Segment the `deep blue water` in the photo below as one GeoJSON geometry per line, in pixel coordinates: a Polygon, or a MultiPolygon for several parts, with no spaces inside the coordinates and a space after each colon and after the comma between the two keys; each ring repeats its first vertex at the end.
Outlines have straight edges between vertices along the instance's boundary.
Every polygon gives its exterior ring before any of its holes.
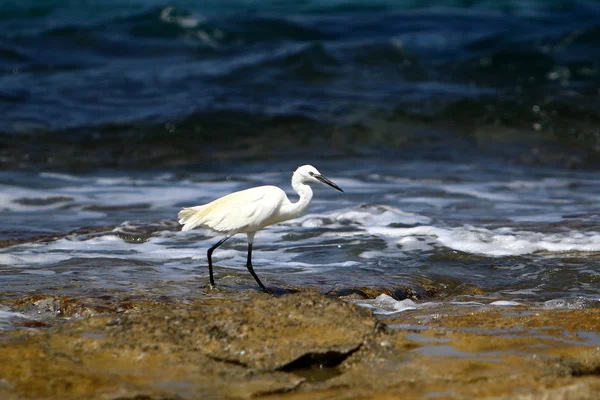
{"type": "Polygon", "coordinates": [[[557,163],[568,167],[597,166],[600,150],[598,87],[600,83],[600,4],[596,1],[456,1],[446,0],[418,1],[252,1],[238,0],[212,1],[112,0],[102,1],[18,0],[1,2],[0,11],[0,134],[5,145],[0,154],[5,168],[79,168],[105,166],[189,165],[215,155],[215,148],[228,155],[262,157],[298,148],[333,152],[338,155],[360,154],[374,148],[397,149],[449,158],[457,151],[472,155],[482,151],[532,163],[557,163]]]}

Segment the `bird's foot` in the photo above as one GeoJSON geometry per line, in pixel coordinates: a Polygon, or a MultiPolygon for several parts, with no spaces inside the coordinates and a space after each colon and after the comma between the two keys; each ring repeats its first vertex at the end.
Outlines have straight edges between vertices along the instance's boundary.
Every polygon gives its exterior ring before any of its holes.
{"type": "Polygon", "coordinates": [[[269,295],[274,296],[275,294],[271,289],[264,287],[262,287],[263,292],[269,295]]]}

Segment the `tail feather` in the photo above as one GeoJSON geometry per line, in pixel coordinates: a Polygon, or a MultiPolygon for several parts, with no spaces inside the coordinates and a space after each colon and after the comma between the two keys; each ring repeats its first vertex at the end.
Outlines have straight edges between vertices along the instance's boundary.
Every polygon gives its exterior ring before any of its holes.
{"type": "Polygon", "coordinates": [[[204,213],[202,213],[202,206],[197,206],[195,207],[183,208],[178,214],[179,223],[183,225],[182,231],[187,231],[192,229],[203,224],[204,222],[204,213]]]}

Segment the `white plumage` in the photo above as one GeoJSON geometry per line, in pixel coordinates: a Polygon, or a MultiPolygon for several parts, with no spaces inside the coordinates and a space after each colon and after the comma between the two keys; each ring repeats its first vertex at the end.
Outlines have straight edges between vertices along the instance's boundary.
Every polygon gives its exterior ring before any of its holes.
{"type": "Polygon", "coordinates": [[[290,203],[284,191],[274,186],[261,186],[228,194],[207,204],[183,209],[179,214],[179,221],[183,226],[182,230],[187,231],[199,227],[209,228],[217,232],[226,233],[230,232],[243,233],[255,232],[269,225],[283,221],[278,218],[278,212],[285,203],[290,203]]]}
{"type": "Polygon", "coordinates": [[[258,278],[253,269],[251,263],[252,243],[256,232],[270,225],[297,217],[307,208],[312,199],[313,193],[309,184],[319,182],[327,184],[342,192],[339,187],[319,173],[317,169],[309,165],[305,165],[298,168],[292,176],[292,186],[299,196],[299,200],[293,204],[288,198],[284,191],[275,186],[261,186],[232,193],[217,199],[207,204],[183,209],[178,213],[179,221],[183,226],[182,230],[186,231],[199,227],[207,228],[217,232],[226,234],[225,238],[210,248],[207,253],[209,265],[210,284],[214,286],[214,281],[212,269],[212,252],[220,245],[232,236],[238,233],[246,233],[248,237],[248,256],[246,266],[263,291],[268,291],[258,278]]]}

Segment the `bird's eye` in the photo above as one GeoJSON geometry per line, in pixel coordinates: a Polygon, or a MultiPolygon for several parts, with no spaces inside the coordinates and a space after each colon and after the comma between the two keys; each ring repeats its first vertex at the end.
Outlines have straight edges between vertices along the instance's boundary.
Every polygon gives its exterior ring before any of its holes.
{"type": "Polygon", "coordinates": [[[309,171],[309,175],[312,176],[316,175],[311,171],[309,171]]]}

